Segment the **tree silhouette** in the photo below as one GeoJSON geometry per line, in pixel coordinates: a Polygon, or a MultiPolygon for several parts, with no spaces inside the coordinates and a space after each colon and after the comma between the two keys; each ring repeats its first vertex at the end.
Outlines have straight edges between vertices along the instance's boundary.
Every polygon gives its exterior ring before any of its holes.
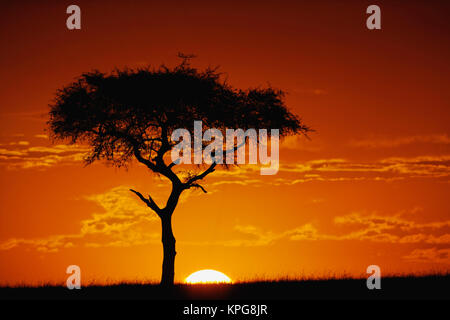
{"type": "MultiPolygon", "coordinates": [[[[201,180],[214,171],[219,164],[215,159],[208,165],[195,166],[194,172],[174,171],[176,163],[166,159],[176,144],[171,138],[172,131],[179,128],[185,128],[191,132],[194,120],[202,120],[203,129],[215,128],[225,133],[226,128],[257,129],[277,128],[281,137],[291,134],[307,133],[310,129],[285,107],[283,91],[267,88],[241,90],[235,89],[221,79],[221,74],[211,68],[201,71],[191,67],[188,56],[181,56],[184,60],[174,68],[164,66],[154,69],[149,68],[116,70],[109,74],[96,71],[82,74],[75,82],[58,90],[54,101],[50,106],[50,119],[48,123],[52,138],[87,144],[92,148],[85,160],[88,165],[97,160],[104,160],[118,167],[125,166],[135,159],[154,173],[165,177],[170,181],[172,189],[165,206],[158,205],[149,194],[148,198],[139,192],[131,189],[142,201],[160,217],[162,226],[163,259],[161,285],[172,285],[174,280],[175,244],[171,220],[181,194],[185,189],[198,188],[206,192],[200,184],[201,180]]],[[[233,151],[240,147],[235,144],[233,151]]],[[[208,144],[203,142],[202,149],[208,144]]]]}

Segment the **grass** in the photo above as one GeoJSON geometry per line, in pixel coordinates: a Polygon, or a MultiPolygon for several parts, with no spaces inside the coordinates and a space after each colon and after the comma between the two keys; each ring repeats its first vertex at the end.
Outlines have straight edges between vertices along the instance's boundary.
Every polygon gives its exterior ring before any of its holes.
{"type": "Polygon", "coordinates": [[[91,284],[78,290],[69,290],[65,287],[60,285],[44,284],[32,287],[23,285],[0,288],[0,299],[4,300],[27,299],[97,300],[113,299],[166,300],[271,300],[350,299],[450,299],[450,274],[433,274],[429,275],[407,275],[383,277],[381,281],[381,290],[368,290],[366,286],[366,279],[360,279],[347,277],[314,279],[293,279],[287,278],[276,280],[262,280],[242,281],[231,284],[177,284],[172,288],[164,288],[154,283],[127,282],[104,285],[91,284]]]}

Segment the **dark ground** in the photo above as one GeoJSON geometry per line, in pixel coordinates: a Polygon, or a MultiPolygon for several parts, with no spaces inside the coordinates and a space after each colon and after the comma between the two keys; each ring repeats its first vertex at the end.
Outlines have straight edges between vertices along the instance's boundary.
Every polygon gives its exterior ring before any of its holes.
{"type": "Polygon", "coordinates": [[[339,300],[356,299],[360,300],[411,299],[427,299],[450,300],[450,275],[434,275],[428,276],[414,277],[413,276],[381,278],[381,290],[369,290],[366,286],[366,279],[354,279],[287,281],[250,282],[233,284],[186,285],[182,284],[175,285],[172,289],[163,288],[158,285],[144,284],[120,284],[108,286],[91,286],[83,287],[79,290],[70,290],[65,287],[59,286],[25,287],[0,287],[0,300],[7,300],[23,299],[28,300],[107,300],[111,299],[126,300],[132,299],[145,300],[309,300],[326,299],[339,300]]]}

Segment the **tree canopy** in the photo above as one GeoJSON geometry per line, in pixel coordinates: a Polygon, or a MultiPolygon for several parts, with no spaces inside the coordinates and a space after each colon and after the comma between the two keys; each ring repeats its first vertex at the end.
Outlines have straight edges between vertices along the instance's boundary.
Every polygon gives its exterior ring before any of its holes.
{"type": "Polygon", "coordinates": [[[105,159],[117,166],[126,165],[134,155],[139,161],[155,169],[162,158],[175,144],[170,138],[172,131],[178,128],[193,130],[193,120],[201,120],[205,129],[215,128],[223,131],[227,128],[255,129],[266,128],[279,128],[280,136],[299,133],[306,133],[309,129],[301,120],[288,110],[284,102],[284,91],[269,88],[258,88],[245,90],[235,89],[221,79],[221,74],[215,69],[209,68],[201,72],[190,65],[186,58],[182,63],[173,68],[162,66],[156,69],[147,68],[118,70],[108,74],[97,71],[82,74],[76,81],[57,91],[55,100],[51,107],[49,125],[53,138],[62,139],[70,138],[73,143],[80,141],[89,144],[92,148],[86,160],[88,164],[96,160],[105,159]]]}

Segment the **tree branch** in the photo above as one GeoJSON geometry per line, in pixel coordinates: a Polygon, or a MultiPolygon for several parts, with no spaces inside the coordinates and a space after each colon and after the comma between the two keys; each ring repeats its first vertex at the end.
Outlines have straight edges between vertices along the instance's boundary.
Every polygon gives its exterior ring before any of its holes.
{"type": "Polygon", "coordinates": [[[184,184],[185,188],[189,188],[193,183],[204,178],[205,177],[209,174],[215,171],[216,163],[217,162],[213,162],[209,168],[207,169],[202,173],[191,178],[185,183],[184,184]]]}
{"type": "Polygon", "coordinates": [[[208,193],[207,192],[204,188],[204,187],[199,184],[195,183],[193,184],[191,184],[189,188],[191,187],[200,188],[204,193],[208,193]]]}
{"type": "Polygon", "coordinates": [[[155,172],[159,172],[157,170],[157,166],[154,163],[147,159],[145,159],[137,148],[133,146],[133,153],[138,161],[145,165],[146,166],[151,170],[155,172]]]}
{"type": "Polygon", "coordinates": [[[172,162],[167,166],[168,168],[169,169],[170,169],[179,163],[175,162],[172,162]]]}
{"type": "Polygon", "coordinates": [[[148,195],[148,199],[144,197],[141,193],[132,189],[129,189],[129,190],[137,195],[143,202],[160,216],[162,212],[162,211],[159,207],[154,201],[151,197],[152,196],[148,195]]]}

